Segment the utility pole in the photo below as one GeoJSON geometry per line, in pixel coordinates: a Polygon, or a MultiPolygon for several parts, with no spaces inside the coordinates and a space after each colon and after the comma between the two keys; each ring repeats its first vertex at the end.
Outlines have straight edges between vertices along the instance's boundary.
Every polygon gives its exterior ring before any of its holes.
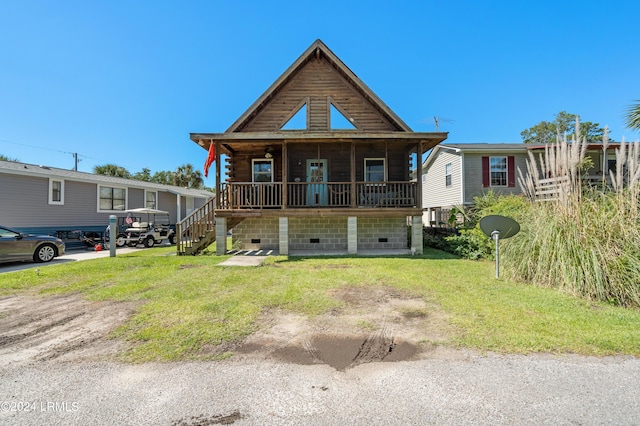
{"type": "Polygon", "coordinates": [[[74,169],[72,170],[77,171],[78,169],[78,162],[82,160],[78,158],[78,153],[71,153],[71,154],[74,158],[74,169]]]}

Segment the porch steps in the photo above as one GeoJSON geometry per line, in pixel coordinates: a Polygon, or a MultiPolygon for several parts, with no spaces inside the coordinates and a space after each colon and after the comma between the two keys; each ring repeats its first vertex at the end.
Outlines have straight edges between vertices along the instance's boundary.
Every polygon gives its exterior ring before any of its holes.
{"type": "MultiPolygon", "coordinates": [[[[209,246],[216,241],[216,229],[214,208],[215,206],[215,198],[212,198],[201,207],[193,212],[183,220],[176,224],[176,246],[178,255],[196,255],[201,253],[209,246]]],[[[229,218],[227,221],[227,231],[231,229],[241,222],[244,218],[229,218]]]]}
{"type": "Polygon", "coordinates": [[[204,235],[199,236],[193,241],[188,246],[184,247],[184,252],[182,253],[179,252],[178,254],[187,255],[195,255],[199,254],[203,251],[210,245],[216,241],[216,233],[215,228],[209,231],[204,235]]]}

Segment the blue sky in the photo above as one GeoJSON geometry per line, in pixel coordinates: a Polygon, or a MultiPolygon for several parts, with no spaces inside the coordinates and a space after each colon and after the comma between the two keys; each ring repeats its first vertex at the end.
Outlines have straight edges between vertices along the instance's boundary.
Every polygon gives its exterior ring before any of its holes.
{"type": "Polygon", "coordinates": [[[637,28],[640,4],[637,0],[597,2],[567,1],[322,1],[66,1],[6,0],[0,3],[0,153],[24,162],[73,169],[73,153],[80,154],[79,170],[90,172],[96,164],[116,163],[135,173],[146,166],[154,172],[190,163],[201,170],[207,153],[189,139],[189,132],[224,132],[314,40],[319,38],[415,131],[435,131],[433,116],[441,117],[440,130],[449,132],[448,143],[521,142],[520,132],[563,110],[610,128],[613,139],[640,140],[640,133],[625,128],[623,116],[628,106],[640,97],[640,33],[637,28]]]}

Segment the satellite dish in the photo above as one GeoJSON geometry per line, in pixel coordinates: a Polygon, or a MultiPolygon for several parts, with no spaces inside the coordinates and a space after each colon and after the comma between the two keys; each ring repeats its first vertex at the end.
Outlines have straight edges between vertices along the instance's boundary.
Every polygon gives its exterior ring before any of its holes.
{"type": "Polygon", "coordinates": [[[496,215],[484,216],[480,221],[480,228],[488,237],[493,238],[493,233],[497,231],[499,234],[499,238],[504,239],[509,238],[517,234],[520,230],[519,224],[514,220],[508,217],[496,215]]]}
{"type": "Polygon", "coordinates": [[[509,238],[517,234],[520,230],[519,224],[514,220],[510,218],[498,215],[491,215],[483,217],[480,221],[480,228],[487,236],[495,240],[496,273],[496,278],[499,279],[499,240],[500,238],[504,239],[509,238]]]}

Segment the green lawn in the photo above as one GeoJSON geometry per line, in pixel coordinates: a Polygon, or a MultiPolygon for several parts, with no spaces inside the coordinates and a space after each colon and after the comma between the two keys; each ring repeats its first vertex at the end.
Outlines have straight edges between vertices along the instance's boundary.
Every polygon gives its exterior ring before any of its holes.
{"type": "Polygon", "coordinates": [[[445,345],[506,353],[530,353],[534,352],[573,353],[597,356],[619,354],[640,355],[640,312],[582,300],[551,290],[495,279],[493,263],[457,259],[440,251],[428,250],[423,256],[362,258],[351,257],[303,258],[271,257],[260,267],[217,267],[227,256],[174,257],[175,248],[154,248],[116,257],[54,265],[0,275],[0,297],[14,294],[45,295],[79,293],[91,300],[141,301],[140,307],[127,323],[116,330],[114,335],[134,342],[133,348],[122,357],[131,361],[198,359],[203,347],[241,340],[256,330],[261,312],[273,308],[308,316],[317,315],[342,306],[343,302],[331,296],[331,289],[354,286],[391,287],[424,299],[448,318],[453,333],[445,345]]]}

